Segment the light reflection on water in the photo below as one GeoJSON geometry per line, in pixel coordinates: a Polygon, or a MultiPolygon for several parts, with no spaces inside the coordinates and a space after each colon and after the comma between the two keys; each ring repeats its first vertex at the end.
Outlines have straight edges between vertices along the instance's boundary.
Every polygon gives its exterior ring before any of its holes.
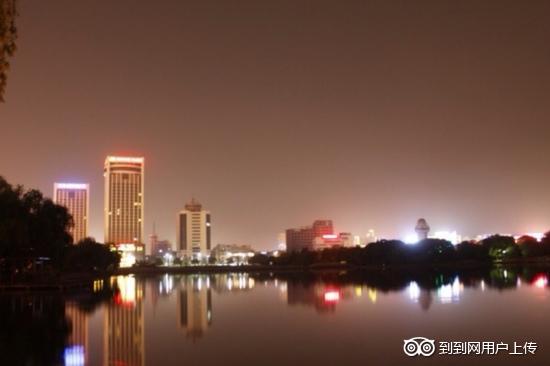
{"type": "MultiPolygon", "coordinates": [[[[500,336],[507,331],[497,331],[503,319],[510,323],[525,321],[550,321],[548,306],[548,272],[495,269],[472,274],[422,274],[417,275],[332,273],[324,274],[256,274],[238,273],[207,275],[161,275],[153,277],[119,276],[108,279],[105,284],[94,286],[98,299],[93,294],[84,299],[79,296],[69,297],[59,303],[45,300],[43,296],[26,296],[22,301],[18,296],[2,294],[2,309],[20,319],[22,327],[28,325],[22,319],[26,316],[43,317],[55,307],[63,306],[68,329],[57,355],[37,355],[38,364],[93,365],[179,365],[181,360],[200,360],[204,365],[214,364],[222,358],[215,352],[227,348],[229,352],[246,352],[249,358],[244,364],[256,364],[265,358],[249,347],[263,349],[266,342],[283,348],[266,364],[288,363],[285,349],[294,345],[296,333],[309,340],[301,343],[304,350],[298,361],[309,363],[312,356],[318,364],[329,364],[330,355],[325,355],[325,338],[317,332],[326,330],[326,319],[332,318],[330,331],[344,350],[348,347],[347,362],[353,364],[360,358],[354,342],[362,338],[362,346],[376,351],[385,348],[378,338],[367,337],[368,334],[383,334],[380,339],[400,341],[406,336],[431,334],[436,337],[447,333],[447,328],[440,328],[441,324],[452,324],[465,335],[489,332],[480,324],[498,324],[493,326],[500,336]],[[239,334],[254,336],[244,343],[239,334]],[[500,313],[491,314],[497,300],[500,313]],[[524,306],[524,313],[517,313],[524,306]],[[479,318],[482,312],[487,318],[479,318]]],[[[402,361],[399,347],[388,350],[396,362],[402,361]]],[[[514,328],[528,335],[531,328],[514,328]]],[[[10,360],[28,356],[14,354],[10,360]]],[[[238,360],[231,355],[228,360],[238,360]]]]}

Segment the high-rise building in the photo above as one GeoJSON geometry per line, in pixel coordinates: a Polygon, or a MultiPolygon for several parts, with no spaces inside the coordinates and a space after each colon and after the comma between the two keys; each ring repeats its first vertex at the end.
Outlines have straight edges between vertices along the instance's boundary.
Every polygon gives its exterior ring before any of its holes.
{"type": "Polygon", "coordinates": [[[211,217],[210,212],[204,209],[200,203],[193,198],[178,215],[177,242],[177,250],[182,254],[187,256],[192,259],[199,260],[207,256],[211,248],[211,217]]]}
{"type": "Polygon", "coordinates": [[[69,230],[69,231],[73,238],[73,242],[77,243],[88,236],[89,199],[89,184],[65,183],[55,183],[54,186],[53,201],[57,204],[66,207],[72,216],[74,225],[69,230]]]}
{"type": "Polygon", "coordinates": [[[105,233],[105,243],[122,244],[135,243],[133,244],[143,243],[144,221],[144,157],[128,157],[108,156],[105,161],[104,172],[104,184],[105,188],[104,207],[105,233]]]}

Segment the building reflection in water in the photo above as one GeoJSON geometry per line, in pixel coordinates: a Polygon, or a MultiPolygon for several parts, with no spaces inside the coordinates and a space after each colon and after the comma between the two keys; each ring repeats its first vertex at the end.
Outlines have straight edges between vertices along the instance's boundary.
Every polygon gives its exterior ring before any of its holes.
{"type": "Polygon", "coordinates": [[[65,315],[69,324],[70,332],[64,353],[64,358],[65,366],[69,366],[88,365],[88,360],[89,345],[88,340],[88,318],[87,314],[78,308],[77,304],[69,302],[65,303],[65,315]]]}
{"type": "MultiPolygon", "coordinates": [[[[118,290],[106,306],[104,320],[104,365],[145,365],[145,344],[144,287],[145,283],[154,308],[158,299],[176,296],[177,326],[194,342],[205,336],[212,324],[213,314],[213,293],[220,294],[231,292],[249,291],[259,284],[274,286],[289,306],[305,305],[314,308],[321,314],[332,314],[341,302],[362,297],[375,305],[382,293],[403,291],[411,301],[427,311],[435,301],[441,304],[458,303],[466,288],[479,288],[482,292],[491,289],[501,290],[525,286],[539,291],[548,289],[548,273],[515,271],[502,269],[495,269],[468,276],[443,275],[398,278],[390,285],[379,279],[330,280],[309,277],[289,279],[237,273],[210,275],[186,275],[178,276],[164,275],[145,281],[138,281],[132,276],[113,277],[110,284],[118,290]]],[[[89,364],[88,316],[80,310],[75,303],[66,302],[65,315],[70,325],[71,332],[66,344],[64,357],[66,366],[89,364]]]]}
{"type": "Polygon", "coordinates": [[[107,306],[105,313],[104,336],[104,365],[128,365],[139,366],[145,364],[144,323],[143,294],[143,283],[137,280],[132,276],[119,276],[112,279],[112,285],[119,288],[113,300],[107,306]]]}
{"type": "MultiPolygon", "coordinates": [[[[440,303],[445,304],[459,302],[461,294],[464,290],[464,285],[460,282],[458,277],[455,277],[452,283],[447,284],[443,284],[436,288],[435,292],[436,296],[440,303]]],[[[428,310],[433,302],[433,297],[431,289],[422,289],[415,281],[411,281],[407,290],[409,298],[414,302],[419,303],[419,304],[423,310],[428,310]]]]}
{"type": "Polygon", "coordinates": [[[183,283],[178,292],[177,302],[178,304],[178,320],[180,328],[185,330],[187,336],[194,341],[202,337],[206,332],[212,321],[212,298],[210,286],[210,278],[206,276],[189,276],[183,279],[183,283]]]}
{"type": "Polygon", "coordinates": [[[362,296],[362,287],[359,292],[357,287],[346,286],[344,287],[330,284],[320,283],[304,283],[289,281],[286,286],[287,304],[291,306],[300,305],[312,306],[320,313],[330,313],[335,311],[337,305],[340,301],[362,296]]]}

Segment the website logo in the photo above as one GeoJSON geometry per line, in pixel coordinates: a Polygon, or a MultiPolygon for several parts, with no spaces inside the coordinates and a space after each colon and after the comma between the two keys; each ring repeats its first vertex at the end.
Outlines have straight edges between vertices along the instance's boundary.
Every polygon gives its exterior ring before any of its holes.
{"type": "Polygon", "coordinates": [[[433,355],[436,351],[435,340],[428,339],[423,337],[415,337],[405,340],[404,339],[404,344],[403,349],[405,354],[410,357],[420,356],[429,357],[433,355]]]}

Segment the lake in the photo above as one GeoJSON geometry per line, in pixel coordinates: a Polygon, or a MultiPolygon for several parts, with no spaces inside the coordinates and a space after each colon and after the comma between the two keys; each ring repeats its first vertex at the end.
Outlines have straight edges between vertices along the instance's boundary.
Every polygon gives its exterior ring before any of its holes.
{"type": "Polygon", "coordinates": [[[476,365],[547,365],[550,361],[550,293],[548,285],[549,271],[524,268],[507,269],[497,268],[466,272],[344,272],[264,274],[237,273],[208,275],[119,276],[96,281],[91,293],[65,295],[46,293],[20,294],[0,293],[0,364],[57,365],[310,365],[461,365],[465,363],[476,365]],[[404,341],[416,337],[426,337],[428,344],[421,345],[424,340],[408,341],[410,356],[405,354],[404,341]],[[429,357],[416,354],[420,351],[433,354],[429,357]]]}

